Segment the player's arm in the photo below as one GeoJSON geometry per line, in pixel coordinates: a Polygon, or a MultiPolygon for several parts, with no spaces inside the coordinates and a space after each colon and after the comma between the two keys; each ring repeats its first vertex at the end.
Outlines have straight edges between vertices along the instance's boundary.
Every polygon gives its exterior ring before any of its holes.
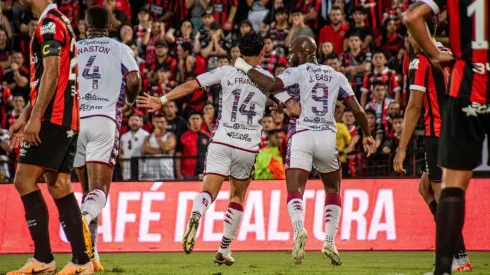
{"type": "Polygon", "coordinates": [[[409,9],[405,17],[405,21],[406,25],[412,36],[426,53],[432,58],[434,58],[438,56],[440,52],[439,50],[433,41],[430,34],[425,22],[428,18],[435,14],[439,13],[439,6],[432,0],[424,0],[414,3],[409,9]]]}
{"type": "Polygon", "coordinates": [[[410,97],[408,105],[405,112],[404,119],[404,125],[398,147],[398,150],[406,150],[406,149],[420,117],[422,110],[424,98],[424,92],[422,91],[412,89],[410,92],[410,97]]]}
{"type": "Polygon", "coordinates": [[[132,51],[129,47],[125,46],[121,48],[122,62],[124,66],[129,72],[125,75],[126,87],[126,104],[132,106],[134,103],[140,91],[142,81],[141,76],[139,71],[139,67],[132,51]]]}

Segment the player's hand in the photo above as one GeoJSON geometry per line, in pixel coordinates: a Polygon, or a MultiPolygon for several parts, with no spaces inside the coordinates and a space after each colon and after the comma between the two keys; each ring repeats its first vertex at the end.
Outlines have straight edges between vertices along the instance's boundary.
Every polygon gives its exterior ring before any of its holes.
{"type": "Polygon", "coordinates": [[[139,107],[148,109],[148,111],[152,113],[158,111],[163,107],[159,97],[152,96],[148,95],[150,94],[144,93],[144,95],[138,97],[137,102],[139,107]]]}
{"type": "Polygon", "coordinates": [[[406,172],[407,171],[403,168],[403,164],[406,156],[406,151],[407,150],[398,148],[396,152],[395,159],[394,157],[393,163],[394,171],[397,173],[401,174],[405,174],[406,172]]]}
{"type": "Polygon", "coordinates": [[[363,143],[366,154],[367,152],[367,157],[370,157],[374,152],[375,145],[375,141],[373,137],[371,136],[366,137],[366,135],[363,139],[363,143]]]}
{"type": "Polygon", "coordinates": [[[24,128],[26,123],[24,119],[20,116],[10,128],[9,131],[9,146],[11,150],[17,149],[21,146],[24,139],[24,128]]]}
{"type": "Polygon", "coordinates": [[[39,136],[39,134],[41,127],[41,122],[40,118],[37,118],[31,117],[25,126],[24,135],[25,142],[31,145],[39,146],[41,144],[41,140],[39,136]]]}
{"type": "Polygon", "coordinates": [[[284,113],[282,112],[286,111],[286,105],[282,102],[278,103],[280,104],[274,104],[273,106],[269,107],[270,111],[276,112],[279,113],[284,113]]]}
{"type": "Polygon", "coordinates": [[[299,117],[301,113],[301,107],[292,99],[291,99],[286,102],[286,106],[287,112],[286,114],[290,117],[299,117]]]}
{"type": "Polygon", "coordinates": [[[453,60],[454,62],[454,56],[450,54],[443,52],[440,51],[438,55],[435,57],[431,58],[431,61],[432,65],[441,70],[446,74],[446,72],[443,68],[444,66],[448,66],[453,60]]]}

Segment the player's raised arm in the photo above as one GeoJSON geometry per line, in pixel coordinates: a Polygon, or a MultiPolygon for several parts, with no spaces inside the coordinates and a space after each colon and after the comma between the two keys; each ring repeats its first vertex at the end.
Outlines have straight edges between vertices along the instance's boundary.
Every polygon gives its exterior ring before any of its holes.
{"type": "Polygon", "coordinates": [[[284,85],[280,78],[272,78],[262,73],[255,69],[243,59],[240,56],[235,62],[234,66],[238,69],[246,73],[253,82],[265,93],[276,93],[280,92],[284,85]]]}

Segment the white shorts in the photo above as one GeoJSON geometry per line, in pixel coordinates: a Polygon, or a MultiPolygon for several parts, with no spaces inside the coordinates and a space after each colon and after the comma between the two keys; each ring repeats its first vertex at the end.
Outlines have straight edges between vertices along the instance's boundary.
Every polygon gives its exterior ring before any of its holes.
{"type": "Polygon", "coordinates": [[[246,151],[221,144],[211,143],[208,147],[206,157],[204,175],[209,174],[214,174],[226,177],[230,176],[231,177],[238,180],[244,180],[251,177],[254,166],[257,153],[255,152],[246,151]]]}
{"type": "Polygon", "coordinates": [[[288,142],[288,146],[286,160],[286,169],[301,169],[309,172],[313,168],[320,173],[330,173],[338,170],[340,166],[339,165],[338,154],[336,146],[336,134],[331,131],[300,131],[292,135],[288,142]]]}
{"type": "Polygon", "coordinates": [[[98,116],[91,117],[80,119],[80,131],[77,144],[77,152],[75,157],[74,166],[76,168],[84,167],[88,162],[105,164],[112,168],[115,166],[118,153],[119,143],[119,130],[115,122],[108,117],[98,116]]]}

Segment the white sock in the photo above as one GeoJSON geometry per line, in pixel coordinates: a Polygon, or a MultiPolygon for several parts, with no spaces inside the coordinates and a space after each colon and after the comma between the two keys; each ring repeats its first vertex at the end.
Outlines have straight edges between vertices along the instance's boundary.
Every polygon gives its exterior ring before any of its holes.
{"type": "Polygon", "coordinates": [[[106,203],[106,193],[99,189],[94,189],[85,196],[85,199],[83,203],[82,214],[86,219],[88,223],[89,223],[99,215],[104,207],[106,203]]]}
{"type": "Polygon", "coordinates": [[[200,217],[202,217],[206,211],[212,203],[212,198],[210,193],[206,191],[203,191],[196,195],[195,199],[194,200],[192,209],[191,216],[196,215],[200,217]]]}
{"type": "Polygon", "coordinates": [[[325,204],[325,210],[324,214],[325,222],[325,241],[330,244],[335,245],[335,238],[337,234],[338,228],[341,212],[341,199],[339,193],[330,193],[326,195],[325,204]]]}
{"type": "Polygon", "coordinates": [[[294,236],[296,240],[297,235],[302,228],[304,228],[304,204],[301,193],[299,192],[289,192],[288,195],[288,200],[287,207],[288,211],[292,224],[294,232],[294,236]]]}
{"type": "Polygon", "coordinates": [[[226,214],[225,213],[224,225],[222,241],[220,246],[218,252],[222,254],[226,256],[230,248],[231,243],[237,231],[241,221],[243,213],[243,207],[241,204],[230,202],[226,214]]]}
{"type": "Polygon", "coordinates": [[[89,227],[91,234],[91,238],[93,245],[93,255],[95,259],[100,260],[97,249],[98,232],[98,228],[99,220],[100,215],[99,215],[89,223],[89,227]]]}

